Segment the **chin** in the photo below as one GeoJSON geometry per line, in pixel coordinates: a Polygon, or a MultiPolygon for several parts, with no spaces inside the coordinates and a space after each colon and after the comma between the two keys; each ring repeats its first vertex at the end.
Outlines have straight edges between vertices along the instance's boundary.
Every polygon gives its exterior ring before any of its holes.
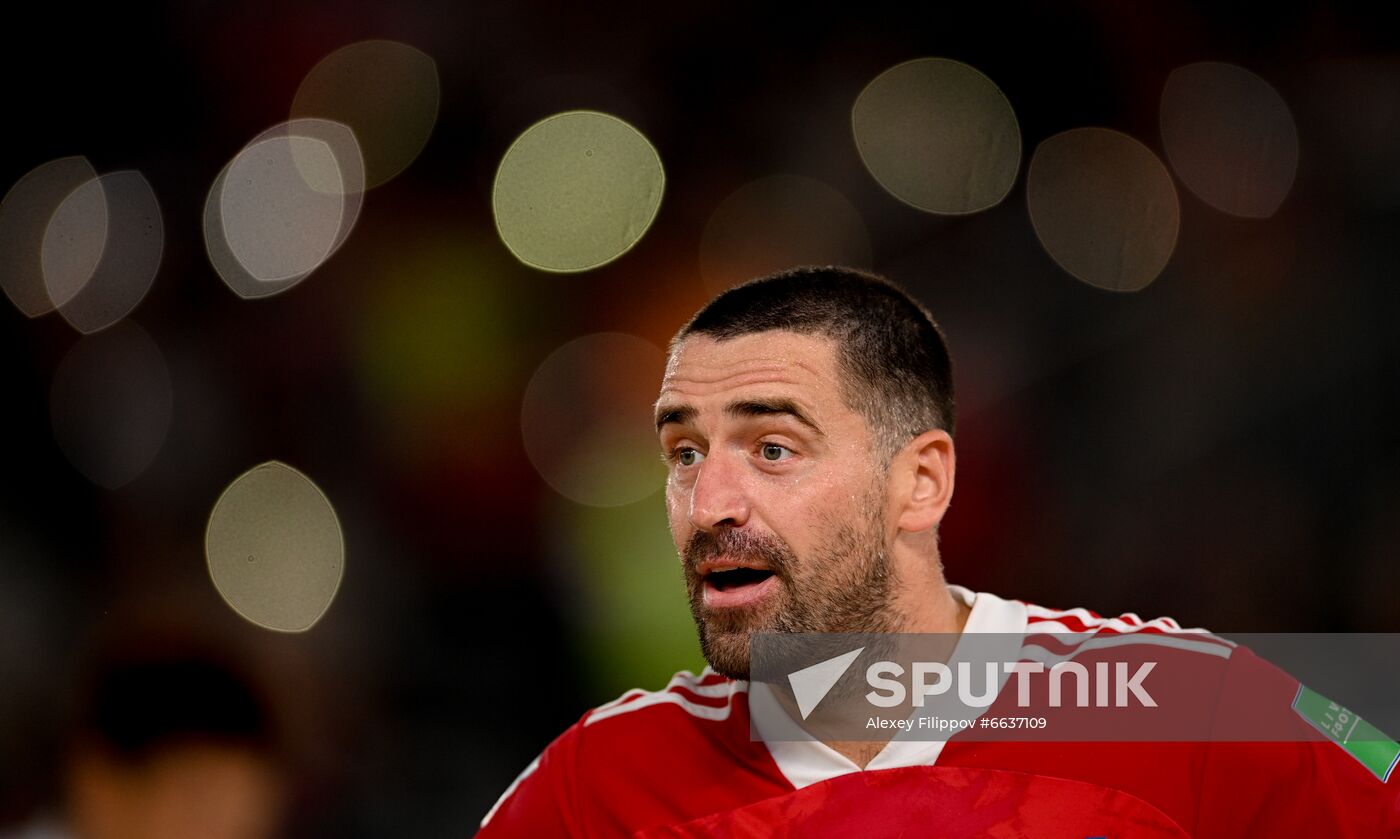
{"type": "Polygon", "coordinates": [[[700,633],[700,642],[703,656],[712,670],[728,678],[746,680],[750,679],[749,631],[737,631],[713,632],[702,629],[700,633]]]}

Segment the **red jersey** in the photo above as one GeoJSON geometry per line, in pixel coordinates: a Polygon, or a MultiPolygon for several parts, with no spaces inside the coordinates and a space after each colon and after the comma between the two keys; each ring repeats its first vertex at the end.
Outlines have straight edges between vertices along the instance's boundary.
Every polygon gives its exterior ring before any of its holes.
{"type": "MultiPolygon", "coordinates": [[[[1302,690],[1298,683],[1244,650],[1164,618],[1146,622],[1131,614],[1106,619],[1084,609],[1054,610],[949,586],[971,610],[964,632],[1024,634],[1027,648],[1054,646],[1056,635],[1089,633],[1104,644],[1151,642],[1171,655],[1196,656],[1217,683],[1216,724],[1297,726],[1292,742],[1226,742],[1227,738],[1182,742],[1047,742],[981,739],[963,732],[943,741],[891,740],[863,769],[822,742],[751,737],[751,703],[774,701],[767,685],[727,679],[709,671],[678,674],[661,692],[634,691],[587,713],[553,742],[511,785],[481,823],[480,837],[918,836],[925,837],[1220,837],[1400,837],[1400,787],[1394,762],[1363,762],[1291,708],[1302,690]]],[[[1016,691],[1002,690],[987,713],[992,713],[1016,691]]]]}

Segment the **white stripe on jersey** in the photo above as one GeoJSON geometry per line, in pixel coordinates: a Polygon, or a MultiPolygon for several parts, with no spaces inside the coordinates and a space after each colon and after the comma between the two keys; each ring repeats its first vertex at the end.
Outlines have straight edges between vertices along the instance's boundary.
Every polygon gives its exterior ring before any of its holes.
{"type": "Polygon", "coordinates": [[[599,706],[592,711],[595,713],[622,704],[636,697],[645,695],[647,691],[635,688],[627,691],[616,699],[599,706]]]}
{"type": "MultiPolygon", "coordinates": [[[[707,670],[698,677],[688,671],[677,672],[662,690],[668,690],[674,687],[681,687],[698,696],[717,698],[727,696],[731,690],[730,682],[724,680],[707,686],[698,683],[710,674],[707,670]]],[[[639,697],[643,697],[653,692],[638,688],[634,688],[627,691],[617,698],[593,709],[593,714],[625,704],[639,697]]]]}
{"type": "Polygon", "coordinates": [[[538,769],[542,756],[537,756],[517,777],[508,787],[491,808],[481,822],[480,827],[484,828],[491,819],[508,798],[512,795],[522,782],[538,769]]]}
{"type": "Polygon", "coordinates": [[[1119,618],[1095,618],[1089,610],[1084,608],[1072,609],[1049,609],[1033,604],[1026,604],[1026,614],[1035,625],[1046,622],[1056,622],[1061,618],[1078,618],[1080,622],[1087,626],[1100,626],[1126,632],[1146,626],[1154,626],[1179,632],[1205,632],[1205,629],[1184,629],[1175,620],[1168,618],[1157,618],[1150,620],[1143,620],[1132,612],[1127,613],[1119,618]]]}
{"type": "Polygon", "coordinates": [[[1108,636],[1095,636],[1072,646],[1073,650],[1067,654],[1053,651],[1033,642],[1026,643],[1022,648],[1023,659],[1047,664],[1072,659],[1081,652],[1091,649],[1132,645],[1155,645],[1228,658],[1232,655],[1232,648],[1216,643],[1195,640],[1174,636],[1146,633],[1134,633],[1108,636]]]}
{"type": "Polygon", "coordinates": [[[1213,635],[1207,630],[1200,628],[1182,629],[1175,625],[1169,625],[1162,619],[1155,620],[1139,626],[1130,626],[1120,629],[1106,624],[1089,624],[1083,629],[1077,629],[1059,621],[1046,619],[1037,619],[1028,623],[1026,635],[1047,634],[1090,635],[1104,629],[1111,630],[1117,634],[1139,636],[1157,634],[1206,636],[1212,638],[1219,643],[1235,647],[1233,642],[1213,635]]]}
{"type": "Polygon", "coordinates": [[[615,705],[590,714],[584,721],[585,726],[591,725],[601,720],[635,711],[647,707],[668,703],[677,705],[692,715],[700,718],[719,721],[727,719],[730,715],[733,707],[732,694],[745,691],[748,685],[738,682],[725,682],[705,689],[721,687],[725,689],[723,693],[715,693],[716,697],[730,695],[730,701],[721,706],[714,706],[697,703],[670,689],[645,695],[624,704],[615,705]]]}
{"type": "Polygon", "coordinates": [[[722,681],[707,685],[698,684],[702,677],[695,677],[684,671],[675,676],[666,686],[666,690],[679,686],[690,692],[699,696],[715,698],[728,696],[733,690],[733,682],[728,680],[722,681]],[[682,675],[690,678],[682,680],[682,675]]]}
{"type": "Polygon", "coordinates": [[[1202,628],[1182,629],[1176,621],[1165,616],[1144,623],[1137,615],[1130,613],[1122,617],[1134,619],[1136,623],[1120,618],[1109,618],[1095,617],[1086,609],[1054,610],[1028,603],[1027,612],[1031,619],[1028,631],[1032,628],[1045,631],[1084,632],[1099,627],[1125,632],[1137,631],[1143,628],[1158,628],[1175,632],[1206,633],[1202,628]],[[1063,617],[1074,617],[1087,626],[1089,630],[1073,630],[1057,620],[1063,617]],[[1063,628],[1057,630],[1056,625],[1063,628]]]}

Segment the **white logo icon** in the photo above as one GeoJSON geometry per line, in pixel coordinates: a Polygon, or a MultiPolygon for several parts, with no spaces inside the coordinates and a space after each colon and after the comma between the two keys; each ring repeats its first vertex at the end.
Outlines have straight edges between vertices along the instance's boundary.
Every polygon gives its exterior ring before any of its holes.
{"type": "Polygon", "coordinates": [[[803,720],[807,719],[810,714],[847,670],[864,649],[862,647],[791,673],[788,677],[803,720]]]}

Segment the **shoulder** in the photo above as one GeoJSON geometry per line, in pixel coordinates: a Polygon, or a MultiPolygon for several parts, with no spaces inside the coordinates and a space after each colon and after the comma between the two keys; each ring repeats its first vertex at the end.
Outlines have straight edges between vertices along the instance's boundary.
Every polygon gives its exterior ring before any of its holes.
{"type": "Polygon", "coordinates": [[[658,822],[704,802],[695,801],[696,791],[715,777],[733,777],[737,757],[748,744],[747,682],[731,680],[707,670],[698,675],[682,670],[659,690],[629,690],[616,699],[585,712],[580,719],[559,735],[504,793],[482,823],[483,835],[578,835],[600,824],[629,835],[639,826],[658,822]]]}
{"type": "Polygon", "coordinates": [[[1106,617],[1086,608],[1054,609],[1026,602],[1027,623],[1026,628],[1027,644],[1055,644],[1058,640],[1060,646],[1073,647],[1080,651],[1136,646],[1162,648],[1203,655],[1226,661],[1232,657],[1236,648],[1234,643],[1199,627],[1185,628],[1174,618],[1164,616],[1146,620],[1133,612],[1126,612],[1114,617],[1106,617]]]}
{"type": "Polygon", "coordinates": [[[630,690],[613,701],[587,712],[575,726],[576,765],[581,773],[605,772],[609,780],[594,778],[593,785],[606,796],[606,788],[620,784],[635,789],[647,788],[659,795],[674,782],[701,783],[705,777],[732,773],[735,768],[762,762],[751,739],[748,705],[749,682],[726,678],[707,669],[697,675],[683,670],[659,690],[630,690]]]}
{"type": "Polygon", "coordinates": [[[1185,628],[1172,617],[1159,617],[1147,621],[1134,612],[1126,612],[1114,617],[1107,617],[1086,608],[1057,609],[1018,599],[1007,599],[985,592],[974,592],[958,585],[949,585],[949,593],[971,609],[963,632],[971,634],[1025,635],[1028,643],[1045,643],[1045,636],[1067,636],[1057,639],[1063,643],[1093,642],[1090,648],[1116,644],[1142,643],[1148,645],[1176,646],[1179,640],[1182,647],[1228,658],[1235,645],[1201,628],[1185,628]]]}
{"type": "Polygon", "coordinates": [[[586,773],[590,766],[605,765],[614,771],[624,765],[652,766],[659,756],[669,757],[679,749],[694,754],[738,737],[748,739],[747,682],[729,679],[705,668],[699,675],[686,671],[678,672],[659,690],[631,689],[613,700],[589,710],[553,741],[546,753],[566,759],[568,764],[586,773]]]}
{"type": "Polygon", "coordinates": [[[630,730],[658,731],[693,727],[714,728],[703,723],[724,723],[731,720],[744,703],[748,688],[748,682],[729,679],[706,668],[698,676],[688,671],[679,671],[659,690],[632,689],[613,700],[585,713],[575,726],[582,731],[615,734],[630,730]]]}
{"type": "Polygon", "coordinates": [[[1051,675],[1041,686],[1050,705],[1057,705],[1055,688],[1073,675],[1081,713],[1068,716],[1084,727],[1082,731],[1061,721],[1059,734],[1078,732],[1090,740],[1099,727],[1111,724],[1147,740],[1195,740],[1209,736],[1213,714],[1238,654],[1237,644],[1200,628],[1183,628],[1174,618],[1162,617],[1146,620],[1131,612],[1108,618],[1087,609],[1054,609],[1027,604],[1027,623],[1020,650],[1021,661],[1042,667],[1051,675]],[[1098,709],[1115,708],[1112,714],[1098,709]]]}
{"type": "Polygon", "coordinates": [[[1159,617],[1146,621],[1134,612],[1126,612],[1114,617],[1107,617],[1085,608],[1054,609],[1025,601],[1028,629],[1041,632],[1090,632],[1101,631],[1112,632],[1157,631],[1192,632],[1203,633],[1204,629],[1183,629],[1175,619],[1168,617],[1159,617]]]}
{"type": "Polygon", "coordinates": [[[678,672],[659,690],[630,689],[615,699],[587,711],[551,743],[542,756],[576,768],[600,759],[613,766],[672,751],[678,740],[721,740],[732,726],[741,725],[747,737],[747,682],[729,679],[707,669],[697,675],[687,671],[678,672]]]}

